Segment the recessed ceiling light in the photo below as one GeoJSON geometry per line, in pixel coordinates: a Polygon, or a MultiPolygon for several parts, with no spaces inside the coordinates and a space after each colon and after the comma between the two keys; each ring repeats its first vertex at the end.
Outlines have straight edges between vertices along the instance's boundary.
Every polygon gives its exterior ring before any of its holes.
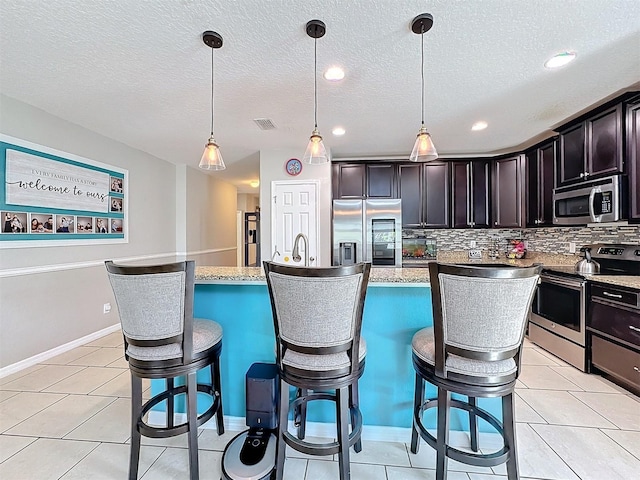
{"type": "Polygon", "coordinates": [[[342,127],[335,127],[332,131],[333,135],[337,136],[341,136],[345,134],[346,132],[346,130],[342,127]]]}
{"type": "Polygon", "coordinates": [[[329,81],[338,81],[342,80],[345,76],[345,74],[344,70],[340,67],[334,66],[325,71],[324,76],[325,79],[329,81]]]}
{"type": "Polygon", "coordinates": [[[252,188],[256,188],[258,187],[260,183],[259,180],[253,180],[249,182],[249,183],[252,188]]]}
{"type": "Polygon", "coordinates": [[[474,131],[478,131],[486,129],[488,127],[488,123],[484,121],[479,121],[475,123],[474,123],[471,128],[474,131]]]}
{"type": "Polygon", "coordinates": [[[549,69],[558,68],[565,65],[569,63],[575,59],[577,54],[574,52],[569,51],[565,51],[555,55],[545,62],[544,66],[549,69]]]}

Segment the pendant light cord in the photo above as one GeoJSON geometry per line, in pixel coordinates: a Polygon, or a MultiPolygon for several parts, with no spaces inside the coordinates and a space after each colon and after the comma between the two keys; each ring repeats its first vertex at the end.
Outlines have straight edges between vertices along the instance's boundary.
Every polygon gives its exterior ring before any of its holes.
{"type": "Polygon", "coordinates": [[[424,73],[424,26],[422,26],[421,39],[421,69],[422,103],[421,108],[422,106],[422,125],[424,128],[424,121],[425,99],[424,101],[425,93],[425,89],[424,84],[425,86],[424,73]]]}
{"type": "Polygon", "coordinates": [[[314,38],[314,125],[317,130],[317,38],[314,38]]]}
{"type": "Polygon", "coordinates": [[[214,76],[214,48],[211,48],[211,137],[213,137],[214,131],[214,87],[215,83],[214,76]]]}

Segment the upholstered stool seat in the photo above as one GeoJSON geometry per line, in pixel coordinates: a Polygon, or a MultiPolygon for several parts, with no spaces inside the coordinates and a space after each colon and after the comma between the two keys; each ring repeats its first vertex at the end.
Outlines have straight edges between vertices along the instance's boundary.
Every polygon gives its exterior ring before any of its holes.
{"type": "Polygon", "coordinates": [[[356,453],[361,450],[362,417],[359,407],[358,380],[364,372],[367,344],[361,336],[362,315],[370,270],[370,264],[323,268],[307,268],[293,267],[264,262],[264,266],[272,307],[276,340],[276,361],[280,378],[279,420],[276,449],[276,480],[282,480],[287,446],[305,454],[322,456],[338,454],[340,478],[344,480],[350,478],[349,448],[353,446],[356,453]],[[336,403],[336,441],[320,443],[304,441],[307,405],[316,400],[328,400],[336,403]],[[290,434],[288,424],[290,411],[297,430],[296,435],[290,434]],[[290,398],[290,387],[295,388],[295,395],[290,398]]]}
{"type": "Polygon", "coordinates": [[[518,268],[501,266],[489,267],[466,265],[446,265],[433,262],[429,265],[434,325],[417,331],[412,339],[412,356],[416,377],[411,452],[418,453],[420,437],[436,450],[436,480],[446,480],[448,458],[474,466],[489,467],[507,462],[507,473],[509,480],[519,479],[515,430],[513,392],[519,371],[525,328],[540,273],[541,266],[518,268]],[[468,413],[471,452],[449,445],[449,418],[451,407],[468,413]],[[488,453],[479,449],[477,417],[482,418],[503,437],[503,446],[500,450],[488,453]],[[502,419],[477,405],[477,397],[501,397],[502,419]],[[434,436],[423,424],[423,413],[432,408],[437,410],[437,432],[434,436]],[[425,399],[425,381],[437,387],[437,397],[425,399]],[[467,398],[452,398],[452,392],[467,398]]]}
{"type": "Polygon", "coordinates": [[[124,337],[125,353],[131,375],[131,441],[129,471],[130,480],[137,479],[142,436],[162,438],[188,433],[190,479],[198,480],[199,474],[197,428],[216,415],[218,435],[224,434],[219,365],[223,333],[220,325],[212,320],[193,319],[193,306],[195,263],[190,261],[150,266],[122,266],[107,260],[105,264],[118,308],[124,337]],[[142,378],[151,379],[164,379],[166,388],[143,402],[142,395],[142,378]],[[176,424],[176,400],[185,396],[186,421],[176,424]],[[198,414],[197,404],[198,394],[208,399],[203,412],[198,414]],[[152,425],[149,415],[156,406],[165,408],[165,415],[158,412],[152,425]],[[202,369],[210,379],[198,382],[197,374],[202,369]],[[164,424],[158,424],[159,416],[164,416],[164,424]],[[179,377],[186,377],[184,382],[176,381],[179,377]]]}
{"type": "MultiPolygon", "coordinates": [[[[447,357],[445,362],[445,366],[448,371],[472,376],[483,377],[501,375],[501,376],[514,374],[517,368],[515,360],[511,358],[497,361],[486,361],[467,358],[452,354],[447,357]]],[[[412,339],[412,351],[419,359],[435,367],[435,357],[436,353],[433,327],[427,327],[417,332],[412,339]]]]}

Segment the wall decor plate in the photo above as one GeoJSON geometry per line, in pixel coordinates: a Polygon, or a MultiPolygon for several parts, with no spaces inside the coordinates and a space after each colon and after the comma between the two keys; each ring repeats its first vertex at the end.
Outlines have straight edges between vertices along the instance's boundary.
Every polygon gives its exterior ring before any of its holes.
{"type": "Polygon", "coordinates": [[[285,168],[287,173],[292,176],[295,176],[301,173],[302,169],[302,164],[299,159],[295,158],[292,158],[286,161],[285,168]]]}

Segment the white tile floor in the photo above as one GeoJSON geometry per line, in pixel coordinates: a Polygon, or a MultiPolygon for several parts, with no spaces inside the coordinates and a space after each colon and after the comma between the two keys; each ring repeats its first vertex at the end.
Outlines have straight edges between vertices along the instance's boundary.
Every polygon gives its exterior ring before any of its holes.
{"type": "MultiPolygon", "coordinates": [[[[0,478],[4,480],[77,479],[127,479],[129,447],[129,374],[122,353],[121,333],[114,333],[0,380],[0,478]]],[[[523,359],[523,369],[516,392],[516,414],[521,478],[525,479],[582,480],[628,480],[640,478],[640,398],[597,376],[584,374],[530,343],[526,343],[523,359]]],[[[425,444],[417,455],[409,454],[408,443],[364,441],[362,453],[351,455],[353,480],[419,480],[435,479],[435,453],[425,444]]],[[[143,439],[139,477],[146,480],[188,478],[187,442],[184,436],[162,441],[143,439]]],[[[284,477],[290,480],[320,480],[337,478],[337,462],[330,459],[315,459],[289,451],[284,477]]],[[[219,438],[213,429],[202,429],[199,437],[201,478],[219,480],[223,447],[237,432],[227,432],[219,438]]],[[[492,469],[472,467],[449,461],[449,480],[485,480],[506,478],[506,470],[503,465],[492,469]]]]}

